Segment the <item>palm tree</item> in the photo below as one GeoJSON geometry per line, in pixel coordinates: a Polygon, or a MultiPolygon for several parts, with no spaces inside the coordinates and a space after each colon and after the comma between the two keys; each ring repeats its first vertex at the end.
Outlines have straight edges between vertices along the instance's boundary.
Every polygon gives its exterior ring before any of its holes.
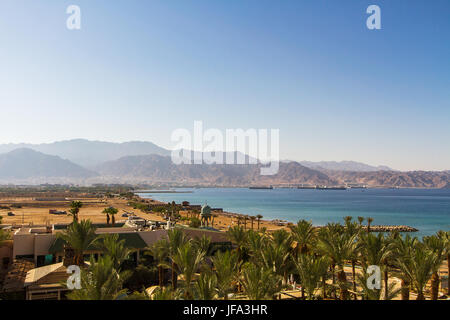
{"type": "Polygon", "coordinates": [[[357,218],[360,226],[362,226],[363,220],[364,222],[364,217],[358,216],[357,218]]]}
{"type": "Polygon", "coordinates": [[[411,280],[414,287],[418,293],[417,300],[425,300],[424,293],[424,288],[430,279],[434,270],[435,263],[436,258],[435,254],[421,243],[418,243],[412,251],[412,255],[410,260],[400,261],[400,267],[408,276],[411,280]]]}
{"type": "Polygon", "coordinates": [[[247,297],[252,300],[273,299],[281,290],[281,277],[275,274],[270,270],[263,268],[257,266],[251,263],[247,263],[243,269],[242,274],[242,278],[240,281],[243,287],[243,290],[247,297]]]}
{"type": "Polygon", "coordinates": [[[215,217],[216,218],[219,216],[217,214],[212,214],[212,216],[211,227],[214,228],[215,217]]]}
{"type": "Polygon", "coordinates": [[[306,290],[309,300],[313,300],[315,296],[314,293],[320,282],[321,278],[327,271],[329,264],[328,258],[324,256],[320,257],[316,257],[312,255],[301,254],[295,262],[296,267],[301,280],[302,286],[306,290]]]}
{"type": "Polygon", "coordinates": [[[268,270],[270,270],[276,275],[280,276],[284,283],[288,282],[287,281],[290,259],[290,253],[289,248],[282,245],[278,245],[274,242],[271,242],[264,248],[261,255],[262,257],[262,267],[268,270]]]}
{"type": "Polygon", "coordinates": [[[73,218],[73,222],[78,222],[78,215],[80,210],[83,205],[82,202],[78,201],[72,201],[70,205],[71,209],[69,209],[70,216],[71,214],[73,218]]]}
{"type": "MultiPolygon", "coordinates": [[[[444,250],[443,254],[445,258],[446,257],[448,270],[450,270],[450,233],[448,230],[447,232],[443,231],[439,231],[437,234],[438,237],[443,240],[444,246],[444,250]]],[[[449,276],[447,278],[447,294],[450,295],[450,273],[449,276]]]]}
{"type": "Polygon", "coordinates": [[[100,247],[103,251],[105,255],[107,255],[112,259],[114,268],[118,271],[123,261],[127,259],[130,253],[130,252],[125,246],[125,239],[119,241],[119,234],[106,234],[99,237],[102,241],[100,247]]]}
{"type": "Polygon", "coordinates": [[[367,232],[370,233],[370,228],[372,221],[373,223],[373,218],[369,217],[367,219],[367,232]]]}
{"type": "Polygon", "coordinates": [[[191,284],[194,274],[199,268],[202,262],[206,252],[199,250],[189,242],[185,243],[182,247],[178,248],[177,252],[173,258],[175,263],[177,267],[178,272],[183,275],[185,283],[185,296],[188,300],[192,298],[191,288],[191,284]]]}
{"type": "Polygon", "coordinates": [[[293,238],[296,243],[296,253],[305,254],[309,252],[314,245],[316,241],[317,232],[310,221],[300,220],[297,224],[291,228],[293,238]]]}
{"type": "Polygon", "coordinates": [[[428,249],[434,253],[435,260],[434,258],[435,263],[433,267],[433,273],[431,279],[431,300],[438,300],[440,278],[439,277],[439,270],[442,263],[445,259],[444,253],[445,251],[445,242],[442,237],[436,235],[432,235],[434,236],[424,237],[424,243],[428,249]]]}
{"type": "Polygon", "coordinates": [[[362,259],[363,269],[365,269],[371,265],[376,265],[381,267],[383,271],[384,275],[384,285],[385,299],[387,299],[389,294],[388,277],[388,261],[392,254],[391,246],[389,244],[388,240],[380,233],[376,235],[369,233],[361,236],[360,242],[363,260],[362,259]]]}
{"type": "Polygon", "coordinates": [[[325,229],[340,229],[332,224],[321,230],[319,237],[318,250],[330,258],[333,264],[337,265],[338,269],[337,277],[340,290],[340,300],[347,300],[349,296],[348,292],[346,274],[344,270],[344,264],[346,260],[350,260],[357,248],[356,235],[350,236],[346,235],[344,232],[338,233],[333,230],[329,231],[325,229]]]}
{"type": "Polygon", "coordinates": [[[194,295],[197,300],[214,300],[217,296],[217,289],[216,291],[217,283],[217,278],[215,274],[210,272],[202,273],[195,283],[194,286],[194,295]]]}
{"type": "MultiPolygon", "coordinates": [[[[367,300],[381,300],[381,290],[375,290],[371,288],[369,288],[367,284],[369,282],[367,281],[369,276],[365,269],[364,269],[362,274],[358,274],[358,281],[362,289],[362,291],[364,295],[367,300]]],[[[402,289],[401,288],[395,289],[395,283],[391,283],[387,288],[385,288],[384,300],[391,300],[395,298],[399,293],[402,289]]]]}
{"type": "Polygon", "coordinates": [[[212,261],[217,278],[218,296],[226,300],[228,299],[228,295],[232,288],[232,281],[235,279],[240,268],[241,262],[240,264],[238,253],[233,251],[226,251],[224,252],[218,251],[212,259],[212,261]]]}
{"type": "Polygon", "coordinates": [[[251,230],[254,230],[254,222],[256,219],[256,217],[255,216],[251,216],[249,217],[251,221],[251,230]]]}
{"type": "Polygon", "coordinates": [[[391,244],[390,244],[393,256],[392,262],[394,266],[400,270],[401,288],[401,294],[402,300],[409,300],[410,285],[412,280],[410,276],[411,262],[413,251],[418,242],[418,238],[407,235],[404,237],[400,236],[395,237],[391,244]]]}
{"type": "Polygon", "coordinates": [[[172,280],[172,289],[175,291],[177,287],[177,271],[176,273],[177,267],[174,258],[177,253],[178,253],[178,249],[188,242],[188,240],[185,234],[181,229],[175,228],[168,231],[169,249],[169,256],[171,260],[172,266],[171,264],[172,280]]]}
{"type": "Polygon", "coordinates": [[[90,220],[83,220],[79,223],[75,221],[67,227],[65,231],[57,234],[57,236],[63,240],[74,250],[75,256],[75,264],[80,266],[84,266],[84,260],[83,256],[85,251],[86,251],[94,246],[98,238],[95,232],[95,228],[92,224],[90,220]]]}
{"type": "Polygon", "coordinates": [[[240,261],[242,258],[242,251],[246,244],[248,236],[248,234],[244,229],[243,227],[239,226],[234,226],[236,227],[229,228],[226,233],[231,242],[236,245],[236,249],[238,253],[240,261]]]}
{"type": "Polygon", "coordinates": [[[109,224],[109,216],[111,216],[112,224],[113,228],[115,224],[115,216],[118,212],[118,209],[113,207],[108,207],[110,208],[105,208],[103,211],[103,213],[107,215],[107,224],[109,224]]]}
{"type": "Polygon", "coordinates": [[[257,216],[256,214],[257,223],[257,227],[259,231],[260,228],[260,222],[263,217],[263,216],[259,214],[257,216]]]}
{"type": "Polygon", "coordinates": [[[205,256],[206,255],[208,254],[211,243],[211,238],[206,236],[207,235],[202,235],[202,237],[196,237],[193,241],[193,245],[200,251],[204,252],[205,256]]]}
{"type": "Polygon", "coordinates": [[[108,256],[100,257],[96,263],[91,255],[90,265],[88,270],[81,270],[81,289],[71,291],[67,296],[70,300],[116,300],[125,297],[126,290],[122,290],[123,279],[114,267],[114,263],[112,258],[108,256]]]}
{"type": "Polygon", "coordinates": [[[157,261],[159,286],[162,288],[164,285],[164,268],[167,267],[166,261],[169,256],[170,249],[170,245],[167,239],[163,239],[154,243],[152,247],[150,247],[150,253],[155,260],[157,261]]]}

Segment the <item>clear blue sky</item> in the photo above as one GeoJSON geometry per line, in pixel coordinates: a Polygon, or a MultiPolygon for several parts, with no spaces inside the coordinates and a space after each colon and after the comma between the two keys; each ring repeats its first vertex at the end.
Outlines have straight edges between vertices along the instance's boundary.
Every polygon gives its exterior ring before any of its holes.
{"type": "Polygon", "coordinates": [[[171,148],[170,134],[176,128],[192,129],[194,120],[202,120],[207,128],[280,128],[281,158],[299,160],[352,160],[386,165],[403,170],[422,169],[435,170],[450,169],[450,0],[416,1],[345,0],[339,1],[193,0],[123,1],[1,0],[0,8],[0,143],[17,142],[39,143],[65,139],[82,138],[109,141],[146,140],[171,148]],[[366,28],[366,9],[371,3],[381,6],[382,30],[371,31],[366,28]],[[82,30],[70,32],[66,27],[66,7],[71,4],[80,5],[82,30]]]}

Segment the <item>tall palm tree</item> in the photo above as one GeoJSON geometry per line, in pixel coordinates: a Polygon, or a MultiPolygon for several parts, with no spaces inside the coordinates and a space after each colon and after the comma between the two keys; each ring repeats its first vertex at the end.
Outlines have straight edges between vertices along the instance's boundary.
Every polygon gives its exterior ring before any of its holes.
{"type": "Polygon", "coordinates": [[[363,220],[364,222],[364,217],[360,216],[357,217],[360,227],[361,225],[362,227],[363,220]]]}
{"type": "Polygon", "coordinates": [[[243,257],[242,256],[242,252],[246,244],[248,236],[248,234],[244,229],[243,227],[239,226],[234,226],[236,227],[229,228],[226,233],[230,241],[235,245],[236,245],[236,250],[238,253],[240,261],[243,257]]]}
{"type": "Polygon", "coordinates": [[[189,241],[185,234],[180,228],[174,228],[168,231],[169,251],[169,256],[171,260],[172,284],[172,289],[176,291],[177,285],[177,268],[176,263],[174,257],[178,254],[178,249],[185,245],[189,241]]]}
{"type": "Polygon", "coordinates": [[[409,300],[410,285],[412,280],[410,276],[411,265],[411,261],[414,249],[418,242],[418,239],[415,237],[411,237],[409,234],[404,237],[400,235],[394,238],[394,240],[390,243],[393,258],[392,261],[393,265],[400,270],[401,288],[401,294],[402,300],[409,300]]]}
{"type": "Polygon", "coordinates": [[[295,262],[296,267],[302,283],[302,288],[305,288],[309,300],[315,299],[315,293],[316,289],[319,285],[321,278],[327,271],[329,264],[328,257],[324,256],[320,257],[315,257],[314,255],[300,254],[295,262]]]}
{"type": "Polygon", "coordinates": [[[114,267],[114,263],[112,258],[108,256],[100,257],[96,263],[92,256],[88,270],[81,270],[81,289],[71,291],[67,296],[70,300],[116,300],[125,296],[126,290],[122,290],[123,280],[121,276],[114,267]]]}
{"type": "Polygon", "coordinates": [[[208,254],[211,243],[211,238],[206,236],[207,235],[202,235],[202,237],[197,237],[193,240],[193,244],[198,250],[202,251],[206,255],[208,254]]]}
{"type": "Polygon", "coordinates": [[[112,259],[114,268],[119,271],[121,265],[123,261],[127,259],[130,253],[130,252],[125,246],[125,239],[119,241],[119,234],[104,234],[98,239],[103,241],[100,242],[100,247],[103,251],[105,255],[107,255],[112,259]]]}
{"type": "Polygon", "coordinates": [[[373,222],[373,218],[372,217],[368,217],[367,220],[367,232],[370,233],[370,231],[371,223],[373,222]]]}
{"type": "Polygon", "coordinates": [[[169,256],[170,249],[170,245],[167,239],[161,239],[154,243],[150,248],[150,253],[153,258],[153,259],[157,261],[159,286],[162,288],[164,285],[164,268],[168,266],[166,262],[169,256]]]}
{"type": "Polygon", "coordinates": [[[369,265],[375,265],[380,266],[384,274],[384,286],[385,298],[388,298],[388,288],[389,290],[388,281],[388,261],[392,254],[391,247],[389,243],[382,233],[375,235],[371,233],[363,234],[362,233],[360,241],[362,254],[362,262],[364,271],[369,265]]]}
{"type": "MultiPolygon", "coordinates": [[[[340,290],[340,300],[347,300],[349,297],[346,275],[344,268],[345,261],[350,260],[353,255],[353,252],[357,249],[356,235],[348,236],[343,232],[341,233],[337,233],[333,231],[323,231],[321,230],[319,238],[318,248],[320,252],[329,257],[333,263],[338,267],[337,279],[340,290]]],[[[336,228],[331,225],[332,228],[336,228]]]]}
{"type": "Polygon", "coordinates": [[[263,217],[262,215],[258,214],[257,216],[256,214],[257,224],[257,228],[259,231],[260,227],[260,222],[263,217]]]}
{"type": "MultiPolygon", "coordinates": [[[[362,274],[358,274],[358,282],[360,285],[362,289],[362,291],[364,295],[367,300],[381,300],[382,296],[381,294],[381,290],[375,290],[371,288],[369,288],[367,284],[369,282],[367,281],[369,276],[367,272],[366,273],[367,269],[364,269],[362,274]]],[[[385,288],[384,300],[391,300],[395,298],[399,293],[402,289],[401,288],[395,289],[396,284],[394,283],[390,283],[387,288],[385,288]]]]}
{"type": "Polygon", "coordinates": [[[250,262],[243,267],[241,283],[243,287],[243,290],[247,297],[252,300],[273,299],[280,292],[282,288],[281,283],[281,277],[275,274],[270,270],[256,266],[250,262]]]}
{"type": "Polygon", "coordinates": [[[443,261],[446,259],[444,254],[445,250],[445,242],[443,238],[437,235],[433,235],[428,237],[424,237],[424,243],[428,249],[434,253],[434,262],[433,271],[431,279],[431,299],[436,300],[438,299],[440,279],[439,276],[439,270],[443,261]]]}
{"type": "Polygon", "coordinates": [[[74,221],[72,224],[68,225],[67,229],[63,232],[57,234],[57,236],[63,240],[74,250],[75,256],[75,264],[80,265],[80,266],[84,265],[84,252],[93,247],[98,239],[98,237],[95,232],[95,228],[92,224],[90,220],[83,220],[79,222],[74,221]]]}
{"type": "Polygon", "coordinates": [[[262,254],[262,267],[268,270],[270,270],[276,275],[280,276],[286,284],[288,276],[288,272],[290,265],[290,251],[286,246],[280,245],[274,242],[271,242],[263,249],[262,254]]]}
{"type": "Polygon", "coordinates": [[[78,222],[79,219],[78,216],[80,210],[83,205],[82,202],[78,201],[72,201],[70,205],[69,213],[73,218],[73,222],[78,222]]]}
{"type": "Polygon", "coordinates": [[[301,254],[305,254],[309,252],[314,245],[317,239],[317,233],[311,222],[304,220],[299,220],[296,226],[291,227],[292,236],[296,244],[296,252],[301,254]]]}
{"type": "Polygon", "coordinates": [[[228,295],[232,288],[232,282],[237,276],[238,272],[240,269],[240,263],[238,253],[234,251],[226,251],[224,252],[218,251],[212,259],[213,266],[217,276],[217,280],[218,296],[226,300],[228,299],[228,295]]]}
{"type": "Polygon", "coordinates": [[[412,251],[412,255],[410,260],[403,261],[399,261],[400,267],[408,276],[411,280],[414,287],[418,293],[417,300],[425,300],[424,294],[424,290],[425,286],[431,278],[434,268],[436,261],[435,254],[421,243],[418,243],[412,251]]]}
{"type": "Polygon", "coordinates": [[[109,217],[111,216],[112,225],[114,228],[115,222],[115,216],[118,212],[118,209],[113,207],[108,207],[110,208],[105,208],[103,211],[103,213],[107,215],[107,224],[109,224],[109,217]]]}
{"type": "Polygon", "coordinates": [[[177,252],[173,258],[177,267],[178,272],[183,275],[185,283],[185,297],[190,300],[193,296],[192,295],[191,288],[192,284],[191,284],[194,274],[199,268],[202,262],[206,252],[199,250],[189,241],[182,246],[178,248],[177,252]]]}
{"type": "Polygon", "coordinates": [[[250,216],[251,226],[251,230],[254,230],[254,222],[256,219],[256,217],[254,216],[250,216]]]}
{"type": "Polygon", "coordinates": [[[195,283],[194,286],[194,296],[196,300],[212,300],[216,299],[217,295],[217,289],[216,291],[217,283],[217,278],[215,274],[210,272],[202,273],[195,283]]]}
{"type": "Polygon", "coordinates": [[[444,232],[446,231],[438,231],[437,236],[443,241],[444,245],[444,250],[443,254],[447,261],[447,266],[449,271],[449,275],[447,278],[447,294],[450,295],[450,231],[444,232]]]}

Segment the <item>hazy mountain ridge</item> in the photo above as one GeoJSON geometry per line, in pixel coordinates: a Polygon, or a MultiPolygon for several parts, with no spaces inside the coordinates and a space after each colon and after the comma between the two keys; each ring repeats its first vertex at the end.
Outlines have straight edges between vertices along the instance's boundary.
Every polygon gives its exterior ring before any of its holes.
{"type": "Polygon", "coordinates": [[[61,159],[60,157],[48,155],[26,148],[20,148],[5,154],[0,154],[0,179],[10,181],[21,180],[55,178],[72,179],[89,178],[98,175],[94,172],[86,169],[68,160],[61,159]]]}
{"type": "Polygon", "coordinates": [[[450,182],[450,173],[447,171],[410,171],[406,172],[386,171],[369,172],[329,171],[327,175],[343,184],[347,183],[362,184],[374,187],[403,187],[426,188],[449,188],[450,182]]]}
{"type": "MultiPolygon", "coordinates": [[[[413,171],[405,172],[386,170],[391,168],[381,166],[375,167],[354,161],[336,162],[331,161],[317,162],[307,162],[307,164],[318,169],[311,168],[294,161],[281,161],[278,174],[271,176],[260,176],[261,164],[231,165],[175,165],[169,156],[171,152],[148,142],[111,143],[78,139],[79,140],[62,141],[49,144],[35,145],[33,150],[26,148],[19,148],[4,154],[0,154],[0,183],[29,183],[33,184],[50,183],[103,183],[176,182],[180,184],[192,184],[196,183],[225,186],[236,186],[280,184],[338,185],[353,184],[362,184],[372,187],[450,188],[450,171],[413,171]],[[95,163],[102,159],[110,159],[88,167],[81,166],[80,162],[95,163]],[[328,168],[336,168],[336,164],[346,170],[334,170],[321,167],[317,164],[328,164],[328,168]],[[35,149],[44,149],[60,155],[50,155],[35,149]],[[124,153],[132,153],[124,156],[119,156],[124,153]],[[78,158],[79,162],[69,160],[78,158]],[[375,171],[375,168],[387,169],[375,171]],[[349,171],[352,167],[358,170],[349,171]]],[[[0,152],[19,146],[24,146],[28,144],[0,145],[0,152]]],[[[198,152],[191,152],[192,158],[201,158],[202,154],[198,152]]],[[[250,157],[245,156],[246,164],[250,157]]],[[[234,153],[233,159],[237,157],[238,153],[234,153]]]]}
{"type": "Polygon", "coordinates": [[[339,161],[341,162],[333,161],[321,161],[317,162],[307,161],[300,161],[299,163],[307,167],[318,170],[323,170],[346,171],[360,172],[383,171],[396,171],[389,167],[381,165],[379,166],[374,166],[368,165],[364,163],[353,161],[339,161]]]}
{"type": "Polygon", "coordinates": [[[50,155],[58,156],[71,161],[79,165],[89,168],[104,162],[118,159],[125,156],[148,154],[152,154],[169,155],[171,152],[150,142],[132,141],[131,142],[117,143],[98,141],[93,141],[82,139],[75,139],[73,140],[61,141],[45,144],[6,144],[0,145],[0,153],[4,153],[12,151],[19,148],[27,148],[50,155]]]}
{"type": "Polygon", "coordinates": [[[145,156],[136,156],[124,157],[118,160],[108,162],[96,167],[97,172],[106,177],[120,177],[128,180],[141,179],[162,182],[209,183],[209,184],[228,185],[268,184],[285,183],[326,184],[328,185],[336,183],[326,175],[318,171],[304,167],[298,163],[293,162],[288,164],[280,163],[279,171],[276,175],[268,176],[264,176],[260,175],[261,164],[244,164],[240,165],[216,164],[211,165],[203,164],[185,164],[175,165],[169,157],[154,155],[149,155],[145,156]]]}

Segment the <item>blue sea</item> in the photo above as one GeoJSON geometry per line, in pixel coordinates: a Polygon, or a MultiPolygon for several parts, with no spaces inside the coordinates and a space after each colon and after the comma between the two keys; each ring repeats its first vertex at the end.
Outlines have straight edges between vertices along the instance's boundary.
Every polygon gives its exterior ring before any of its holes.
{"type": "Polygon", "coordinates": [[[265,220],[280,219],[296,223],[300,218],[312,221],[314,225],[324,225],[329,222],[343,222],[343,216],[352,216],[355,220],[359,216],[374,218],[373,225],[407,225],[420,230],[413,234],[420,237],[433,234],[439,230],[450,230],[450,189],[363,189],[329,190],[289,189],[255,190],[244,188],[201,188],[197,189],[174,189],[178,191],[189,191],[193,193],[149,193],[139,194],[143,197],[147,197],[166,202],[176,201],[177,203],[188,201],[192,204],[201,204],[208,203],[211,207],[222,208],[226,211],[251,215],[262,214],[265,220]]]}

